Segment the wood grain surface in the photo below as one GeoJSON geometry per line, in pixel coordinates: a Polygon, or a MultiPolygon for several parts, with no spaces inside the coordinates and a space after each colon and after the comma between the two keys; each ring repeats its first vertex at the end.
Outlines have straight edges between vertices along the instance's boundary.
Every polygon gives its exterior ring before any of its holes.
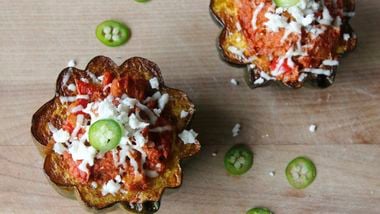
{"type": "MultiPolygon", "coordinates": [[[[198,110],[193,122],[194,128],[199,132],[203,148],[200,154],[184,164],[184,181],[181,188],[164,194],[160,213],[243,213],[251,207],[266,206],[276,213],[380,213],[380,40],[380,0],[358,0],[357,12],[352,24],[359,37],[359,45],[355,51],[342,60],[335,85],[325,90],[308,88],[293,90],[274,85],[250,91],[243,81],[243,69],[232,67],[220,60],[216,50],[216,39],[221,29],[217,26],[209,15],[208,0],[153,0],[145,5],[129,0],[83,0],[79,1],[69,0],[0,0],[0,167],[0,213],[84,213],[85,211],[78,201],[62,198],[49,184],[42,170],[43,161],[33,144],[30,129],[32,114],[44,103],[53,96],[56,77],[72,58],[78,62],[77,67],[84,68],[88,61],[96,55],[107,55],[119,63],[132,56],[142,56],[157,62],[162,70],[167,85],[182,89],[188,93],[195,103],[198,110]],[[288,184],[284,172],[287,162],[299,155],[306,155],[315,162],[318,172],[317,180],[304,191],[293,190],[288,184]],[[242,177],[229,177],[223,168],[223,157],[226,150],[236,143],[245,143],[250,145],[255,154],[254,168],[242,177]],[[108,18],[118,19],[129,25],[132,30],[132,37],[127,45],[117,48],[104,47],[95,37],[94,31],[97,24],[108,18]],[[240,136],[233,138],[231,131],[236,122],[242,125],[240,136]],[[307,131],[310,124],[318,124],[318,129],[314,134],[307,131]],[[230,78],[236,78],[241,83],[238,87],[230,84],[230,78]],[[273,170],[277,173],[272,177],[267,174],[273,170]],[[212,156],[212,152],[217,152],[217,157],[212,156]]],[[[123,213],[121,209],[113,213],[123,213]]]]}

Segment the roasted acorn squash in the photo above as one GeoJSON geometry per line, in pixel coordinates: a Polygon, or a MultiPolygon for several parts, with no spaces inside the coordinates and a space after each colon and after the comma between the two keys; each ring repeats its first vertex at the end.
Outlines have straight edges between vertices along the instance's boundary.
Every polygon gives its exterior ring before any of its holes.
{"type": "Polygon", "coordinates": [[[273,0],[211,0],[210,9],[213,17],[223,28],[218,41],[218,47],[221,57],[228,62],[240,66],[246,66],[245,78],[249,86],[253,88],[264,86],[270,82],[280,82],[285,85],[294,88],[300,88],[308,79],[311,84],[322,88],[330,86],[334,81],[337,68],[336,63],[343,54],[354,49],[357,42],[357,38],[349,23],[350,19],[354,14],[355,0],[327,0],[323,1],[317,0],[300,0],[299,7],[303,7],[302,10],[283,8],[278,9],[273,0]],[[287,59],[293,63],[281,60],[281,55],[289,54],[289,47],[296,46],[297,30],[301,45],[314,45],[305,52],[311,57],[305,59],[295,54],[287,59]],[[310,3],[319,4],[319,8],[315,8],[314,14],[309,14],[310,8],[303,8],[310,3]],[[319,22],[325,15],[324,7],[331,11],[326,15],[330,23],[323,25],[327,20],[319,22]],[[308,27],[303,25],[303,21],[308,22],[308,15],[313,15],[308,27]],[[322,64],[321,55],[332,61],[326,61],[329,66],[322,64]],[[307,29],[311,29],[316,38],[310,39],[307,29]],[[288,28],[281,26],[283,21],[289,23],[294,22],[288,28]],[[292,14],[305,16],[295,18],[292,14]],[[289,64],[291,68],[283,69],[284,64],[288,67],[289,64]],[[267,22],[272,18],[271,23],[267,22]],[[275,30],[270,31],[270,27],[275,30]]]}
{"type": "MultiPolygon", "coordinates": [[[[56,84],[56,93],[54,98],[42,106],[33,116],[31,130],[32,134],[35,139],[35,143],[45,159],[43,168],[46,174],[58,191],[64,195],[73,196],[82,201],[89,208],[96,210],[112,207],[117,204],[123,207],[136,212],[152,212],[157,211],[159,204],[160,198],[165,188],[175,188],[181,185],[182,177],[182,173],[180,165],[180,161],[185,158],[192,156],[200,150],[200,145],[198,141],[191,144],[184,144],[178,136],[189,124],[195,110],[194,106],[185,93],[179,90],[171,88],[165,86],[161,76],[159,67],[154,63],[146,59],[137,57],[131,58],[124,62],[122,65],[118,66],[109,58],[102,56],[98,56],[90,61],[85,70],[80,70],[76,68],[66,68],[59,75],[56,84]],[[94,78],[101,76],[107,71],[116,77],[124,76],[146,81],[145,85],[149,85],[149,80],[155,77],[158,79],[160,92],[169,94],[169,99],[166,105],[165,109],[162,113],[174,128],[171,137],[171,149],[167,159],[165,160],[166,166],[165,170],[156,177],[148,179],[147,186],[143,189],[130,190],[113,194],[102,195],[101,187],[94,188],[90,182],[91,178],[86,182],[80,182],[73,175],[68,168],[64,157],[53,150],[55,141],[49,128],[49,123],[58,128],[62,127],[65,123],[69,106],[67,103],[61,101],[59,97],[68,97],[76,96],[78,92],[78,85],[76,90],[69,90],[69,85],[75,85],[77,81],[84,78],[96,86],[99,84],[94,78]],[[181,111],[186,111],[187,115],[181,115],[181,111]]],[[[144,98],[152,92],[148,92],[139,99],[144,98]]],[[[141,84],[141,82],[135,82],[129,84],[141,84]]],[[[128,179],[127,173],[123,179],[128,179]]],[[[124,91],[128,96],[128,91],[124,91]]]]}

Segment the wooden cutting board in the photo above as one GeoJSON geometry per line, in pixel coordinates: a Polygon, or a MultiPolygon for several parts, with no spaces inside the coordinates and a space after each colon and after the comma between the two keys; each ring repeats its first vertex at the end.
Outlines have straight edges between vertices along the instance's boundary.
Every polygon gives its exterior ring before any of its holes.
{"type": "Polygon", "coordinates": [[[243,82],[243,70],[229,66],[219,59],[216,49],[216,40],[220,30],[209,15],[209,0],[153,0],[145,5],[129,0],[110,0],[106,1],[84,0],[78,1],[38,0],[0,0],[0,103],[0,167],[0,213],[84,213],[83,207],[76,201],[60,197],[48,183],[41,168],[43,161],[33,144],[30,132],[30,122],[32,115],[44,102],[53,97],[56,77],[72,58],[78,62],[77,67],[83,68],[91,58],[97,55],[107,55],[119,63],[132,56],[142,56],[157,62],[161,68],[167,85],[182,89],[188,93],[195,103],[198,110],[193,123],[195,129],[199,132],[203,148],[200,154],[184,164],[184,181],[182,187],[163,196],[160,213],[243,213],[251,207],[266,206],[276,213],[380,213],[380,47],[380,12],[380,0],[358,0],[356,17],[351,22],[359,37],[359,45],[355,51],[342,60],[336,82],[332,87],[323,90],[307,88],[295,90],[274,86],[251,90],[243,82]],[[290,188],[283,173],[289,161],[299,155],[306,155],[315,162],[318,172],[316,181],[306,190],[298,191],[290,188]],[[127,45],[117,48],[107,48],[95,39],[94,31],[97,24],[108,18],[120,19],[132,28],[132,37],[127,45]],[[227,149],[237,143],[248,143],[255,154],[253,169],[241,177],[228,177],[223,166],[223,157],[227,149]],[[231,129],[238,122],[242,127],[240,136],[232,137],[231,129]],[[230,78],[236,78],[241,83],[238,87],[230,84],[230,78]],[[309,124],[318,125],[316,133],[309,133],[309,124]],[[275,176],[269,176],[270,171],[275,171],[275,176]]]}

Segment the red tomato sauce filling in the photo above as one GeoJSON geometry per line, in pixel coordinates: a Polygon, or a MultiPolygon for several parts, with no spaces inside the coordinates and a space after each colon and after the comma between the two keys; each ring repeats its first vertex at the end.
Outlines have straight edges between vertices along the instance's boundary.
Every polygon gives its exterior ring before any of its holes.
{"type": "MultiPolygon", "coordinates": [[[[254,0],[255,4],[253,4],[251,0],[240,0],[238,15],[238,19],[242,27],[243,33],[248,43],[248,49],[249,55],[254,55],[260,57],[274,56],[271,60],[260,60],[261,64],[257,65],[261,70],[269,72],[271,70],[276,67],[279,57],[284,56],[287,51],[298,42],[300,35],[293,33],[288,36],[285,41],[281,41],[286,30],[281,29],[277,32],[272,32],[264,28],[260,28],[253,29],[252,24],[252,17],[255,9],[256,9],[255,5],[258,5],[262,2],[266,3],[262,10],[258,13],[256,21],[256,26],[262,26],[267,20],[265,14],[269,9],[271,7],[272,1],[262,0],[254,0]]],[[[326,26],[326,30],[316,39],[311,39],[310,36],[305,36],[306,32],[302,29],[301,42],[302,45],[308,44],[311,48],[307,49],[307,56],[297,57],[292,57],[295,65],[294,68],[290,68],[287,63],[283,63],[280,67],[284,69],[284,73],[276,78],[281,79],[285,79],[288,81],[294,81],[298,79],[299,71],[304,68],[310,68],[319,66],[324,59],[330,58],[332,53],[335,53],[339,39],[341,29],[330,26],[326,26]]],[[[329,10],[331,15],[336,16],[337,11],[329,0],[325,4],[329,10]]],[[[338,6],[342,7],[342,2],[338,0],[338,6]]],[[[320,17],[322,14],[316,14],[316,17],[320,17]]]]}

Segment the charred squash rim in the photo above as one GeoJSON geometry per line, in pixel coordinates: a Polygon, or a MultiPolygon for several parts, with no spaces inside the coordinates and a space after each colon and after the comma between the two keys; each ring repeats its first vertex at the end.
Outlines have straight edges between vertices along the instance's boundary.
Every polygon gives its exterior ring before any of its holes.
{"type": "MultiPolygon", "coordinates": [[[[229,31],[229,26],[226,20],[230,18],[218,13],[218,12],[214,10],[217,1],[222,1],[227,4],[229,1],[232,5],[233,0],[210,0],[209,10],[211,16],[216,23],[221,26],[222,30],[218,37],[216,42],[217,50],[221,59],[231,65],[235,67],[245,67],[244,72],[244,78],[248,86],[252,89],[260,87],[264,87],[274,82],[279,84],[285,86],[296,89],[302,87],[302,83],[290,85],[276,80],[272,80],[266,81],[261,84],[255,85],[252,83],[258,78],[255,74],[255,69],[250,68],[249,65],[251,63],[246,63],[235,58],[230,58],[222,46],[223,42],[226,40],[225,36],[229,31]]],[[[340,47],[343,51],[337,55],[343,56],[349,52],[353,51],[357,45],[357,37],[349,22],[351,17],[346,16],[341,26],[342,34],[341,36],[346,33],[351,35],[350,39],[341,46],[340,47]]],[[[307,86],[322,88],[330,87],[334,82],[337,71],[337,67],[334,67],[331,71],[331,76],[318,75],[313,78],[310,74],[303,83],[307,86]]],[[[344,12],[354,12],[355,10],[356,0],[343,0],[344,6],[344,12]]]]}
{"type": "Polygon", "coordinates": [[[127,60],[119,66],[109,58],[104,56],[97,56],[90,61],[84,70],[80,70],[76,68],[66,68],[60,72],[56,82],[56,96],[46,103],[35,112],[32,118],[31,127],[31,132],[36,146],[44,159],[44,171],[55,189],[62,195],[80,200],[90,209],[94,211],[102,210],[108,208],[122,207],[131,211],[147,213],[151,212],[147,206],[153,202],[159,201],[163,193],[166,188],[179,188],[182,182],[182,172],[180,164],[181,160],[188,158],[196,154],[201,149],[198,140],[196,144],[184,144],[178,136],[174,145],[172,163],[165,172],[153,180],[147,191],[137,191],[132,194],[138,194],[144,196],[140,202],[131,202],[143,209],[133,209],[130,202],[124,198],[120,194],[113,196],[108,195],[98,200],[94,194],[99,194],[99,191],[91,191],[90,184],[83,185],[72,181],[70,177],[61,177],[68,174],[60,166],[60,156],[52,150],[52,141],[50,132],[47,125],[52,119],[59,123],[63,120],[64,113],[61,109],[65,107],[59,102],[59,96],[67,96],[67,92],[63,86],[62,81],[65,75],[69,75],[69,82],[74,80],[73,74],[82,73],[86,71],[90,72],[98,76],[102,75],[105,71],[110,71],[115,74],[126,74],[136,72],[144,77],[146,81],[154,77],[158,78],[160,85],[160,92],[164,91],[170,95],[170,99],[167,105],[169,107],[171,115],[175,120],[176,133],[178,134],[189,125],[195,110],[194,105],[185,93],[179,90],[171,88],[165,86],[159,67],[154,63],[146,59],[139,57],[134,57],[127,60]],[[189,113],[187,117],[181,119],[180,112],[186,109],[189,113]],[[165,182],[161,187],[158,181],[165,182]],[[162,180],[164,176],[166,180],[162,180]]]}

